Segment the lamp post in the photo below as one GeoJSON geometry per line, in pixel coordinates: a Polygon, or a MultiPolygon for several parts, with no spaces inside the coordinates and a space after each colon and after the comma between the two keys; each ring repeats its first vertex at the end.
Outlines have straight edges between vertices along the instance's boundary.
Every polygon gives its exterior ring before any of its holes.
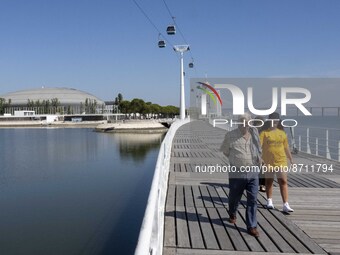
{"type": "Polygon", "coordinates": [[[185,97],[184,80],[184,73],[183,62],[183,58],[184,52],[188,51],[190,50],[189,45],[175,45],[173,48],[175,51],[180,53],[180,118],[181,120],[185,119],[185,97]]]}

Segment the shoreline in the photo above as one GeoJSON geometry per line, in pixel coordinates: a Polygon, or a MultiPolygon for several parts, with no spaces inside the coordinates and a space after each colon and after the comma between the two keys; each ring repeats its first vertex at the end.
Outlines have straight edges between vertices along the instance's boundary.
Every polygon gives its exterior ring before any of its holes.
{"type": "Polygon", "coordinates": [[[103,121],[97,122],[84,122],[76,123],[72,122],[68,123],[66,122],[62,122],[44,123],[40,121],[18,121],[14,122],[0,122],[0,129],[24,128],[94,128],[103,123],[103,121]]]}
{"type": "Polygon", "coordinates": [[[165,132],[169,129],[160,123],[153,121],[147,121],[143,120],[145,121],[132,121],[117,123],[110,123],[102,124],[98,125],[95,129],[96,132],[115,133],[119,132],[120,133],[124,132],[145,133],[160,133],[165,132]]]}
{"type": "Polygon", "coordinates": [[[95,132],[110,133],[118,132],[121,133],[133,133],[162,133],[167,132],[168,128],[158,122],[152,121],[140,120],[142,121],[130,121],[115,123],[108,123],[105,121],[94,121],[72,122],[68,122],[60,121],[49,123],[44,122],[40,121],[8,121],[0,122],[0,129],[10,129],[43,128],[92,128],[95,132]]]}

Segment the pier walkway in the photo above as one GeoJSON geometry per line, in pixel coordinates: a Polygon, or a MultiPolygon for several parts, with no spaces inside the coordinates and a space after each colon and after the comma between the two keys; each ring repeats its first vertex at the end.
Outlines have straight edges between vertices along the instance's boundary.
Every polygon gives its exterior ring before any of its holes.
{"type": "Polygon", "coordinates": [[[340,254],[340,163],[304,154],[293,155],[295,162],[310,165],[321,163],[333,166],[333,172],[321,173],[289,174],[289,203],[296,211],[287,216],[278,210],[283,206],[276,182],[273,199],[277,209],[268,211],[265,207],[266,200],[264,192],[258,194],[258,229],[261,237],[256,238],[247,234],[244,216],[245,210],[245,196],[242,200],[236,224],[229,224],[228,219],[228,175],[224,173],[202,173],[196,172],[196,166],[221,165],[228,165],[228,160],[219,150],[226,131],[213,127],[206,122],[200,121],[194,121],[180,127],[177,131],[173,140],[171,154],[169,179],[165,210],[163,254],[170,255],[200,254],[204,255],[251,254],[331,254],[340,254]]]}

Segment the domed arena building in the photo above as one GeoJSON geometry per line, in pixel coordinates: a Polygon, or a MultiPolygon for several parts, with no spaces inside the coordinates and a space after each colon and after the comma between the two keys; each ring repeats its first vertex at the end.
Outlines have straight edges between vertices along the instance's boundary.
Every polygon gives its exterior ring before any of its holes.
{"type": "Polygon", "coordinates": [[[86,92],[71,88],[49,88],[43,87],[38,89],[23,90],[2,95],[0,97],[4,99],[6,104],[5,113],[13,115],[15,111],[35,111],[36,114],[90,114],[103,113],[105,106],[104,101],[93,95],[86,92]]]}

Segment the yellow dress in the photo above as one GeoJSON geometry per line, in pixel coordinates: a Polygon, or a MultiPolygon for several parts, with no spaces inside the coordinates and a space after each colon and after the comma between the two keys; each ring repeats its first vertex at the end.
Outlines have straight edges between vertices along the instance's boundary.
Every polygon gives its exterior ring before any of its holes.
{"type": "Polygon", "coordinates": [[[279,129],[275,129],[273,130],[267,129],[269,130],[262,131],[260,135],[260,140],[262,147],[262,157],[266,165],[275,167],[276,166],[287,166],[287,159],[285,151],[285,148],[288,148],[288,141],[287,136],[285,132],[279,129]]]}

